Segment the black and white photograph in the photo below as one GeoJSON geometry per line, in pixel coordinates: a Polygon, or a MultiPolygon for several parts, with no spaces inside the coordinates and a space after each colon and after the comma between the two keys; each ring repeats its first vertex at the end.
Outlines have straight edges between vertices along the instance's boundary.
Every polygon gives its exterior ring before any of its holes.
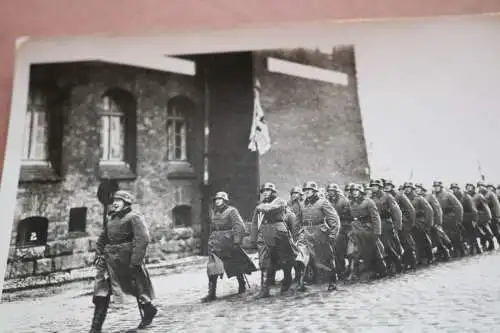
{"type": "Polygon", "coordinates": [[[500,323],[498,279],[500,275],[500,171],[495,142],[500,139],[499,96],[496,83],[500,73],[499,19],[482,17],[401,22],[355,23],[336,26],[247,31],[208,35],[200,46],[193,42],[202,35],[133,38],[59,42],[28,40],[19,43],[26,65],[19,65],[14,90],[10,137],[22,138],[22,142],[9,141],[10,156],[17,156],[12,205],[2,211],[12,224],[0,307],[2,332],[495,332],[500,323]]]}

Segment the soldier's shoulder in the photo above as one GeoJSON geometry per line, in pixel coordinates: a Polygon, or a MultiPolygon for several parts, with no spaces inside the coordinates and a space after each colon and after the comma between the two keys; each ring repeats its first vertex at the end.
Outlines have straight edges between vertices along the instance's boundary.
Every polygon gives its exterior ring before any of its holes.
{"type": "Polygon", "coordinates": [[[376,204],[374,200],[370,198],[364,198],[364,201],[363,199],[362,204],[368,205],[371,206],[376,206],[376,204]]]}
{"type": "Polygon", "coordinates": [[[134,209],[127,213],[126,218],[129,219],[135,219],[144,220],[145,218],[144,214],[141,212],[137,210],[134,209]]]}

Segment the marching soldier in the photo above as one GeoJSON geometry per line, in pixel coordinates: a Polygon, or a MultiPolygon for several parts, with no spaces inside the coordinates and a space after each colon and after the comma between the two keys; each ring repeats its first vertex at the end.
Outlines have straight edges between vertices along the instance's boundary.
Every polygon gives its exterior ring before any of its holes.
{"type": "Polygon", "coordinates": [[[209,254],[209,259],[207,267],[207,273],[209,282],[208,295],[202,298],[202,302],[210,302],[216,300],[217,281],[225,272],[228,278],[236,276],[238,283],[238,293],[241,294],[246,291],[246,282],[243,274],[250,274],[256,271],[257,269],[251,260],[241,247],[242,239],[246,230],[244,222],[236,208],[228,204],[229,198],[227,192],[217,192],[214,198],[215,206],[212,213],[211,222],[211,231],[208,242],[209,254]]]}
{"type": "Polygon", "coordinates": [[[412,182],[406,182],[403,186],[406,195],[411,202],[415,210],[415,224],[412,230],[412,234],[416,243],[419,263],[422,263],[422,259],[426,257],[428,264],[433,263],[434,257],[432,251],[432,244],[430,235],[434,221],[434,214],[431,204],[421,195],[416,193],[417,188],[412,182]]]}
{"type": "Polygon", "coordinates": [[[102,326],[106,317],[110,302],[111,294],[115,297],[115,302],[122,302],[124,294],[136,297],[142,315],[142,319],[138,327],[140,329],[147,327],[151,324],[158,311],[152,303],[155,293],[144,260],[150,240],[150,236],[143,215],[132,208],[134,200],[132,194],[123,190],[119,190],[114,193],[108,221],[107,230],[100,235],[97,241],[96,264],[97,272],[94,289],[93,302],[95,306],[94,315],[90,332],[95,333],[101,332],[102,326]]]}
{"type": "Polygon", "coordinates": [[[433,184],[435,194],[441,206],[443,213],[443,227],[446,233],[450,238],[454,251],[455,256],[461,257],[465,255],[465,251],[463,242],[461,229],[464,211],[462,206],[458,199],[448,191],[444,189],[443,183],[440,181],[434,181],[433,184]]]}
{"type": "Polygon", "coordinates": [[[397,233],[402,230],[402,212],[394,197],[383,191],[383,183],[379,180],[374,180],[370,182],[370,187],[373,191],[371,199],[375,202],[381,219],[382,231],[381,239],[387,255],[386,262],[389,265],[395,267],[397,273],[402,272],[402,264],[401,259],[403,250],[397,233]]]}
{"type": "Polygon", "coordinates": [[[461,190],[460,186],[456,183],[450,184],[450,189],[462,205],[464,213],[463,214],[463,221],[464,235],[470,249],[468,253],[472,254],[476,253],[477,254],[481,253],[481,250],[477,241],[477,231],[478,211],[471,196],[466,192],[461,190]]]}
{"type": "Polygon", "coordinates": [[[491,230],[497,241],[500,245],[500,229],[499,225],[500,221],[500,203],[496,195],[490,190],[485,186],[484,182],[480,181],[476,184],[479,191],[484,197],[487,201],[491,211],[492,216],[490,226],[491,230]]]}
{"type": "Polygon", "coordinates": [[[384,252],[383,245],[380,239],[382,231],[380,216],[375,203],[370,199],[365,197],[364,189],[362,185],[356,185],[351,186],[352,196],[350,202],[352,221],[352,228],[349,234],[349,246],[348,255],[350,258],[350,275],[348,279],[350,281],[357,278],[362,264],[367,268],[373,263],[375,264],[375,274],[379,277],[383,277],[387,275],[387,267],[384,261],[384,252]]]}
{"type": "MultiPolygon", "coordinates": [[[[302,190],[300,186],[296,186],[291,189],[290,194],[290,199],[288,203],[288,205],[294,214],[297,221],[300,221],[302,213],[302,209],[303,201],[302,199],[303,195],[302,190]]],[[[295,235],[296,231],[297,230],[291,230],[293,235],[295,235]]]]}
{"type": "Polygon", "coordinates": [[[305,196],[301,219],[299,223],[300,230],[297,237],[297,245],[300,255],[296,258],[300,265],[300,275],[298,287],[298,291],[305,291],[304,281],[306,269],[310,264],[313,271],[318,272],[322,270],[327,272],[329,276],[329,283],[328,290],[332,291],[336,289],[337,276],[336,272],[334,252],[334,242],[338,235],[340,226],[339,217],[335,209],[328,200],[320,197],[318,187],[316,183],[312,181],[306,181],[302,189],[305,196]]]}
{"type": "Polygon", "coordinates": [[[494,242],[494,236],[490,227],[490,223],[492,218],[492,213],[485,197],[480,193],[476,189],[475,185],[471,183],[466,183],[466,189],[467,193],[472,197],[473,201],[478,212],[477,236],[479,236],[481,243],[482,247],[486,249],[486,245],[489,252],[495,249],[494,242]]]}
{"type": "MultiPolygon", "coordinates": [[[[292,236],[295,241],[297,236],[298,231],[299,231],[297,227],[302,217],[302,213],[303,197],[302,189],[300,186],[296,186],[291,189],[290,194],[290,200],[288,203],[288,205],[295,216],[295,223],[293,229],[291,229],[292,236]]],[[[299,279],[299,269],[296,264],[294,267],[295,277],[294,281],[298,283],[299,279]]]]}
{"type": "Polygon", "coordinates": [[[405,266],[409,266],[412,270],[416,268],[416,248],[415,242],[412,236],[412,231],[415,225],[416,211],[408,197],[405,194],[403,185],[403,191],[396,192],[394,183],[390,180],[386,180],[384,184],[386,192],[394,197],[402,212],[402,228],[399,233],[399,237],[404,250],[404,258],[405,266]]]}
{"type": "Polygon", "coordinates": [[[443,212],[440,204],[434,193],[428,193],[425,187],[421,184],[416,184],[416,193],[424,197],[431,206],[433,210],[433,222],[430,235],[433,245],[437,247],[439,257],[444,261],[450,260],[450,254],[451,242],[448,236],[445,232],[442,227],[443,219],[443,212]]]}
{"type": "Polygon", "coordinates": [[[284,278],[282,282],[281,289],[282,293],[288,291],[292,282],[291,270],[295,263],[295,259],[297,254],[287,222],[289,215],[293,213],[288,206],[285,200],[278,198],[275,184],[267,182],[262,186],[261,191],[263,198],[261,203],[257,205],[253,219],[252,237],[251,237],[252,243],[257,245],[259,256],[259,262],[261,273],[261,290],[257,298],[270,297],[270,281],[273,277],[276,270],[282,269],[284,273],[284,278]]]}
{"type": "Polygon", "coordinates": [[[337,270],[339,277],[345,277],[346,269],[346,261],[348,241],[348,234],[351,229],[352,218],[349,200],[346,197],[342,192],[340,188],[337,184],[330,184],[327,188],[328,199],[335,209],[340,219],[340,228],[338,236],[335,242],[335,254],[337,270]]]}

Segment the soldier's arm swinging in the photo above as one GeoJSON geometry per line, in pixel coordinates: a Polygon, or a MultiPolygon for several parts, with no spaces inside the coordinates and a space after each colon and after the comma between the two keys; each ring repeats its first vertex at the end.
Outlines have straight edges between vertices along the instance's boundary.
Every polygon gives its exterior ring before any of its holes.
{"type": "Polygon", "coordinates": [[[375,203],[372,200],[368,199],[368,209],[370,217],[371,222],[373,226],[374,233],[376,236],[380,236],[382,232],[381,227],[381,218],[375,203]]]}
{"type": "Polygon", "coordinates": [[[239,245],[240,245],[244,234],[246,232],[246,228],[243,220],[241,216],[238,211],[234,208],[233,208],[230,213],[230,217],[232,222],[233,240],[234,244],[239,245]]]}
{"type": "Polygon", "coordinates": [[[419,199],[420,204],[423,206],[425,220],[427,223],[428,224],[427,227],[431,227],[435,224],[434,217],[435,216],[433,208],[429,202],[423,198],[422,197],[420,201],[419,199]]]}
{"type": "Polygon", "coordinates": [[[409,231],[415,225],[416,217],[416,210],[415,208],[407,196],[403,195],[401,195],[400,197],[399,195],[400,201],[400,205],[405,208],[405,210],[408,216],[407,217],[407,222],[406,226],[403,226],[403,228],[407,228],[409,231]]]}
{"type": "Polygon", "coordinates": [[[330,203],[325,200],[323,205],[322,206],[322,210],[324,214],[325,218],[325,221],[328,226],[329,230],[329,235],[335,239],[336,239],[339,233],[340,229],[340,219],[338,214],[334,207],[330,203]]]}
{"type": "Polygon", "coordinates": [[[476,221],[477,222],[479,217],[477,208],[471,196],[467,194],[465,196],[466,204],[469,206],[472,213],[473,222],[474,221],[476,221]]]}
{"type": "Polygon", "coordinates": [[[137,214],[131,218],[131,223],[133,235],[133,242],[131,259],[130,264],[133,268],[141,265],[146,255],[146,251],[150,241],[150,236],[143,215],[137,214]]]}
{"type": "Polygon", "coordinates": [[[453,195],[449,195],[449,201],[453,208],[453,210],[458,219],[459,224],[463,219],[464,210],[462,205],[460,201],[453,195]]]}
{"type": "Polygon", "coordinates": [[[492,194],[491,196],[492,198],[493,206],[496,218],[500,218],[500,203],[496,195],[492,194]]]}
{"type": "Polygon", "coordinates": [[[391,195],[387,195],[389,206],[391,212],[391,216],[394,224],[395,229],[398,231],[402,229],[402,213],[401,209],[395,199],[391,195]]]}
{"type": "Polygon", "coordinates": [[[482,206],[482,210],[486,213],[488,220],[491,220],[492,218],[492,213],[490,208],[485,197],[482,195],[480,195],[479,198],[479,205],[482,206]]]}

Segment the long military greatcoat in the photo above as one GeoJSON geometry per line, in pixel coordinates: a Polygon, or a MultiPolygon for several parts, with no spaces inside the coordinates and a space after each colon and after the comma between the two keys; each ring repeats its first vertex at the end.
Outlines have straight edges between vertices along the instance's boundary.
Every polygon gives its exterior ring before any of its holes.
{"type": "Polygon", "coordinates": [[[472,197],[466,192],[462,191],[458,191],[454,193],[461,204],[463,208],[463,225],[470,225],[474,228],[478,220],[478,211],[472,197]]]}
{"type": "Polygon", "coordinates": [[[382,243],[378,240],[382,232],[381,221],[376,205],[372,199],[362,197],[354,198],[350,199],[351,215],[353,219],[352,224],[352,228],[349,234],[349,239],[350,245],[348,249],[348,255],[356,259],[363,259],[367,264],[374,258],[382,259],[383,257],[384,249],[382,243]]]}
{"type": "Polygon", "coordinates": [[[335,269],[334,254],[334,243],[335,239],[338,235],[340,226],[340,219],[335,209],[328,200],[321,198],[315,195],[305,200],[299,225],[300,230],[297,236],[297,245],[299,252],[296,260],[307,266],[311,259],[314,264],[316,269],[330,272],[335,269]]]}
{"type": "Polygon", "coordinates": [[[402,212],[402,228],[400,234],[400,239],[403,246],[405,250],[415,250],[415,243],[411,233],[415,224],[416,215],[416,211],[407,195],[401,192],[392,191],[388,193],[390,193],[395,199],[402,212]]]}
{"type": "Polygon", "coordinates": [[[249,256],[245,253],[241,247],[241,241],[246,231],[245,225],[237,209],[229,205],[225,204],[221,207],[216,207],[213,211],[211,218],[211,233],[208,241],[209,259],[207,270],[207,275],[220,275],[225,272],[228,278],[242,274],[250,274],[257,270],[249,256]],[[222,268],[217,258],[221,260],[223,264],[222,268]]]}
{"type": "Polygon", "coordinates": [[[417,195],[413,194],[409,194],[408,197],[412,204],[415,209],[415,228],[422,231],[428,232],[434,223],[434,212],[429,202],[422,196],[417,195]]]}
{"type": "Polygon", "coordinates": [[[431,235],[432,241],[434,246],[450,246],[451,242],[447,234],[443,229],[443,210],[439,201],[434,193],[429,193],[424,195],[425,198],[429,203],[433,209],[434,219],[433,218],[434,223],[431,229],[431,235]]]}
{"type": "Polygon", "coordinates": [[[492,218],[492,213],[490,208],[486,199],[481,193],[475,192],[476,193],[471,193],[473,201],[478,212],[478,225],[482,226],[487,225],[488,225],[492,218]]]}
{"type": "Polygon", "coordinates": [[[379,191],[373,193],[372,198],[376,205],[381,219],[382,232],[381,239],[387,252],[387,253],[392,252],[397,255],[401,255],[403,251],[397,234],[402,228],[402,212],[394,197],[387,193],[379,191]]]}
{"type": "Polygon", "coordinates": [[[275,198],[268,202],[262,202],[256,207],[253,218],[253,225],[251,237],[252,242],[257,244],[259,256],[259,265],[261,270],[276,270],[293,267],[297,253],[288,224],[290,220],[290,215],[294,215],[286,201],[279,198],[275,198]]]}
{"type": "Polygon", "coordinates": [[[500,203],[496,195],[496,194],[489,190],[485,192],[487,193],[483,193],[484,197],[486,200],[490,208],[492,216],[492,220],[500,219],[500,203]]]}
{"type": "Polygon", "coordinates": [[[433,210],[433,225],[436,226],[442,226],[443,222],[443,213],[442,208],[438,200],[434,194],[433,193],[429,193],[424,195],[424,197],[431,206],[433,210]]]}
{"type": "Polygon", "coordinates": [[[334,207],[340,219],[340,228],[339,233],[335,242],[335,255],[338,260],[344,260],[347,254],[348,240],[348,234],[352,227],[352,219],[350,203],[348,199],[342,193],[338,193],[337,198],[332,199],[331,203],[334,207]]]}
{"type": "Polygon", "coordinates": [[[124,295],[129,295],[137,297],[145,302],[149,302],[154,298],[155,294],[144,260],[150,239],[149,233],[145,221],[144,216],[128,207],[117,213],[112,213],[108,221],[108,235],[107,240],[104,231],[98,238],[96,256],[104,256],[104,263],[97,267],[97,273],[94,290],[94,296],[99,296],[104,297],[110,294],[114,296],[115,302],[122,303],[124,295]]]}
{"type": "Polygon", "coordinates": [[[459,200],[452,194],[446,191],[441,191],[440,193],[436,193],[436,198],[437,198],[442,209],[443,215],[443,226],[447,228],[460,224],[463,220],[463,212],[464,214],[463,208],[459,200]]]}

